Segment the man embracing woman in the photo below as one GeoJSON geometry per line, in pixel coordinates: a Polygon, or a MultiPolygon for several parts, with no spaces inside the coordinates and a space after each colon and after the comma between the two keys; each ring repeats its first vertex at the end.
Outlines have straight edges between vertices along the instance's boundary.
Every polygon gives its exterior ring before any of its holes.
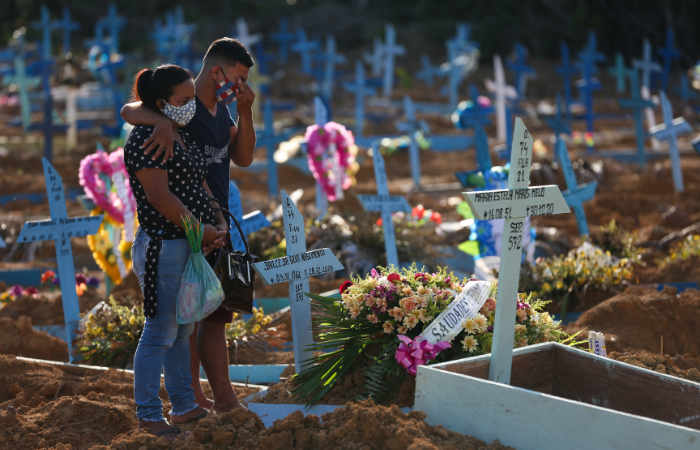
{"type": "Polygon", "coordinates": [[[223,246],[229,224],[220,212],[213,213],[215,208],[228,206],[229,161],[243,167],[251,165],[256,138],[253,126],[252,107],[255,95],[246,82],[253,60],[243,45],[234,39],[223,38],[212,43],[205,56],[202,69],[194,80],[189,72],[175,64],[139,71],[133,89],[133,102],[124,106],[121,116],[134,127],[125,146],[125,161],[137,206],[139,225],[132,249],[133,269],[143,290],[146,321],[134,359],[135,397],[139,426],[171,440],[184,433],[176,425],[202,419],[211,410],[216,414],[242,407],[230,383],[225,328],[233,319],[232,313],[221,307],[197,324],[177,324],[176,309],[180,281],[191,251],[179,218],[189,216],[192,221],[201,221],[203,233],[202,244],[204,252],[223,246]],[[164,419],[159,395],[162,371],[171,405],[170,424],[164,419]],[[200,360],[213,391],[214,400],[206,398],[199,382],[200,360]],[[237,101],[238,124],[234,123],[225,104],[237,101]]]}

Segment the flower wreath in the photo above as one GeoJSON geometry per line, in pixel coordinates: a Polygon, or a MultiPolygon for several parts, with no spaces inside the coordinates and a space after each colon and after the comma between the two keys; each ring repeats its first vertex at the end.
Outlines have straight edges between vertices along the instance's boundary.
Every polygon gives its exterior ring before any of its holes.
{"type": "Polygon", "coordinates": [[[128,207],[135,211],[135,200],[130,187],[128,175],[124,162],[123,148],[119,148],[110,154],[102,150],[98,150],[95,154],[89,155],[81,161],[79,175],[81,185],[84,189],[87,196],[94,202],[97,207],[106,212],[119,226],[124,224],[124,206],[115,188],[107,190],[105,182],[99,175],[105,175],[111,180],[115,174],[119,173],[123,174],[125,189],[129,204],[128,207]]]}
{"type": "Polygon", "coordinates": [[[309,167],[314,177],[321,186],[328,199],[331,203],[336,200],[335,185],[335,175],[329,149],[331,142],[336,143],[336,153],[337,163],[341,169],[341,185],[343,190],[348,189],[355,181],[354,176],[359,169],[359,165],[355,160],[357,149],[352,132],[348,130],[343,126],[334,122],[328,122],[322,127],[315,125],[308,127],[305,136],[308,149],[308,159],[309,167]]]}
{"type": "MultiPolygon", "coordinates": [[[[98,231],[95,235],[88,235],[87,238],[88,245],[97,264],[114,283],[118,285],[122,281],[115,254],[115,249],[112,240],[112,233],[105,225],[109,224],[113,227],[121,226],[111,217],[98,208],[96,208],[91,212],[91,216],[104,214],[104,219],[98,231]]],[[[117,248],[121,255],[127,271],[131,269],[131,252],[132,242],[128,241],[123,238],[124,231],[122,229],[122,238],[117,248]]]]}

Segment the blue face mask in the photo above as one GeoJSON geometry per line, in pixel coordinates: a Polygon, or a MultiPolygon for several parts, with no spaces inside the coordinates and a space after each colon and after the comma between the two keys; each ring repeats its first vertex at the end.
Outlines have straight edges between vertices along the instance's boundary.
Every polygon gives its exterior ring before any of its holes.
{"type": "Polygon", "coordinates": [[[235,84],[227,78],[225,72],[221,69],[224,76],[224,80],[216,84],[217,101],[226,104],[228,104],[236,100],[235,92],[238,88],[238,85],[235,84]]]}

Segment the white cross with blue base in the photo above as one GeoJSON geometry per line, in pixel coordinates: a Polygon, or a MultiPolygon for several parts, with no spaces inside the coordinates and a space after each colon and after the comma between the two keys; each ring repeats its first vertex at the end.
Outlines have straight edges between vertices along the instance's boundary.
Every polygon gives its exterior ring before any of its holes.
{"type": "MultiPolygon", "coordinates": [[[[229,185],[229,210],[236,219],[240,225],[242,230],[246,237],[250,234],[263,228],[270,226],[270,223],[261,211],[257,210],[245,215],[243,213],[240,191],[235,181],[230,180],[229,185]]],[[[230,234],[234,250],[245,251],[245,246],[236,227],[231,221],[232,230],[230,234]]]]}
{"type": "Polygon", "coordinates": [[[303,361],[312,356],[304,353],[313,343],[313,336],[311,328],[311,306],[310,301],[304,294],[310,293],[309,277],[316,276],[344,269],[341,264],[330,249],[324,248],[307,252],[305,236],[304,219],[297,207],[283,189],[281,195],[285,233],[287,256],[254,264],[254,269],[266,285],[276,284],[282,282],[289,282],[289,289],[291,308],[292,331],[294,343],[294,356],[296,373],[300,373],[303,361]]]}
{"type": "Polygon", "coordinates": [[[681,117],[674,119],[671,104],[664,91],[660,91],[660,96],[664,123],[653,127],[649,129],[650,134],[659,140],[666,140],[668,144],[675,190],[678,193],[684,193],[684,185],[677,142],[677,135],[690,133],[692,129],[685,119],[681,117]]]}
{"type": "Polygon", "coordinates": [[[567,213],[571,212],[558,187],[554,185],[528,188],[532,155],[533,139],[520,118],[516,118],[511,153],[508,189],[499,190],[468,192],[462,193],[477,220],[505,219],[502,242],[496,310],[493,341],[489,372],[489,380],[506,384],[510,383],[519,279],[526,217],[567,213]]]}
{"type": "Polygon", "coordinates": [[[377,195],[359,195],[357,196],[365,211],[381,212],[382,226],[384,232],[385,248],[387,259],[387,267],[391,265],[399,268],[399,263],[396,242],[394,225],[392,219],[392,213],[400,211],[407,212],[411,212],[411,207],[403,196],[390,196],[389,194],[385,166],[383,158],[379,150],[379,146],[376,140],[372,145],[372,154],[375,176],[377,187],[377,195]]]}
{"type": "MultiPolygon", "coordinates": [[[[61,283],[62,300],[66,330],[66,340],[70,348],[76,337],[74,330],[80,320],[78,298],[75,283],[75,270],[73,260],[71,241],[71,237],[83,237],[97,233],[104,215],[68,218],[62,178],[46,158],[42,158],[43,167],[51,216],[51,220],[35,221],[26,222],[17,239],[20,243],[54,240],[55,244],[59,279],[61,283]]],[[[69,358],[73,363],[74,357],[69,350],[69,358]]]]}

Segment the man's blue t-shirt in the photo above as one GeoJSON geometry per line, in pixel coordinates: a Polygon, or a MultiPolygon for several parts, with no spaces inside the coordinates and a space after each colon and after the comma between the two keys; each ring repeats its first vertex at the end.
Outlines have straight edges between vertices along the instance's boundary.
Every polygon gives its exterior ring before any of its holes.
{"type": "Polygon", "coordinates": [[[184,132],[189,134],[189,138],[203,154],[208,167],[207,183],[216,199],[221,203],[221,207],[228,208],[230,150],[231,152],[230,128],[235,125],[227,107],[217,102],[217,113],[214,117],[202,103],[199,98],[195,95],[196,107],[196,113],[189,123],[183,128],[184,132]]]}

